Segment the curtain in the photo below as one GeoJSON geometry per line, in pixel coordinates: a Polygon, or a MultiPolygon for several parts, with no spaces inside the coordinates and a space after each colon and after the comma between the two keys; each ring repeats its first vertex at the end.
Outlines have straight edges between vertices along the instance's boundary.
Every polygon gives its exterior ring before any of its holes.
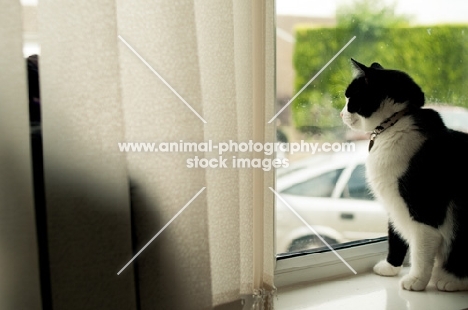
{"type": "Polygon", "coordinates": [[[37,241],[32,181],[28,118],[28,105],[26,67],[26,62],[22,55],[22,29],[21,6],[19,2],[15,2],[2,0],[0,14],[0,34],[2,38],[0,42],[0,210],[0,309],[39,309],[41,305],[41,296],[39,274],[37,241]]]}
{"type": "Polygon", "coordinates": [[[272,157],[261,153],[226,152],[222,155],[228,164],[226,168],[189,168],[186,161],[195,158],[219,159],[219,153],[200,150],[196,152],[120,152],[118,144],[124,142],[168,143],[173,142],[219,143],[226,142],[274,142],[275,128],[266,122],[274,113],[274,9],[271,1],[230,0],[116,1],[66,1],[40,0],[38,7],[41,53],[39,63],[41,86],[42,132],[44,158],[45,218],[46,231],[38,230],[38,235],[47,234],[38,247],[47,248],[47,261],[38,262],[42,270],[47,263],[49,290],[41,295],[53,309],[213,309],[271,308],[274,291],[273,196],[268,187],[274,183],[273,170],[265,171],[260,168],[232,168],[232,156],[263,159],[272,157]]]}

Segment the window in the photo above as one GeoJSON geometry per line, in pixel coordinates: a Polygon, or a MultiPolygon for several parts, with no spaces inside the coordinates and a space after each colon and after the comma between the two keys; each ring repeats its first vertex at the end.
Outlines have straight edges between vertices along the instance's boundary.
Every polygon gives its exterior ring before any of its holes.
{"type": "Polygon", "coordinates": [[[337,181],[341,174],[344,169],[338,169],[327,172],[303,182],[296,184],[285,190],[281,192],[283,193],[293,195],[309,197],[331,197],[337,181]]]}
{"type": "Polygon", "coordinates": [[[345,187],[341,197],[342,198],[361,199],[370,200],[374,199],[367,184],[365,178],[365,164],[360,164],[354,169],[345,187]]]}
{"type": "Polygon", "coordinates": [[[407,71],[426,93],[426,107],[438,111],[449,128],[467,132],[468,105],[464,88],[468,75],[468,59],[466,35],[468,31],[468,18],[459,12],[466,11],[468,5],[449,0],[450,9],[441,14],[440,3],[429,3],[423,7],[416,1],[396,1],[391,4],[387,1],[329,1],[326,5],[321,1],[277,0],[277,60],[277,110],[281,112],[276,121],[280,141],[303,146],[309,144],[315,147],[294,152],[282,152],[281,156],[288,160],[290,166],[277,171],[276,188],[284,200],[276,203],[277,285],[319,277],[328,277],[339,269],[344,273],[350,272],[323,241],[331,245],[344,258],[352,259],[355,267],[367,270],[386,253],[387,216],[382,206],[373,196],[366,182],[365,169],[369,135],[350,131],[342,124],[339,114],[345,103],[344,91],[352,78],[350,57],[368,65],[376,61],[385,67],[407,71]],[[294,280],[284,278],[289,267],[296,270],[294,280]],[[331,267],[326,270],[319,264],[326,261],[331,267]],[[345,149],[345,143],[353,144],[354,150],[345,149]],[[284,202],[297,212],[298,216],[294,215],[284,202]],[[297,217],[306,221],[310,228],[297,217]]]}

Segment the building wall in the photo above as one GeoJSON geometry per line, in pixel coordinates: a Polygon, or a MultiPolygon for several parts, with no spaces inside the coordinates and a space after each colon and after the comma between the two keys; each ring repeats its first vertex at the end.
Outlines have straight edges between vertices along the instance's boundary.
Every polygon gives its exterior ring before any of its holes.
{"type": "MultiPolygon", "coordinates": [[[[336,22],[334,18],[321,18],[297,16],[279,15],[277,17],[276,57],[277,103],[277,109],[279,109],[291,99],[294,95],[294,78],[295,74],[292,61],[294,45],[295,27],[299,25],[308,25],[316,27],[334,26],[336,22]]],[[[280,124],[289,124],[290,116],[290,111],[289,107],[278,116],[280,124]]]]}

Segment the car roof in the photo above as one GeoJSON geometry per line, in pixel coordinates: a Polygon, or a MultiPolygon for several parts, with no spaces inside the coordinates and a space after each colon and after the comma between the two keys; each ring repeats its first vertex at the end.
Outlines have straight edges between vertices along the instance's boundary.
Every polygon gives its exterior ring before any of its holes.
{"type": "Polygon", "coordinates": [[[433,109],[439,112],[445,112],[443,111],[452,112],[468,112],[468,109],[458,106],[453,106],[445,104],[436,104],[430,103],[432,104],[427,104],[422,107],[425,108],[433,109]]]}
{"type": "Polygon", "coordinates": [[[461,107],[457,106],[441,105],[430,104],[425,106],[425,108],[432,109],[438,112],[441,116],[446,126],[451,129],[460,131],[468,133],[468,109],[461,107]]]}

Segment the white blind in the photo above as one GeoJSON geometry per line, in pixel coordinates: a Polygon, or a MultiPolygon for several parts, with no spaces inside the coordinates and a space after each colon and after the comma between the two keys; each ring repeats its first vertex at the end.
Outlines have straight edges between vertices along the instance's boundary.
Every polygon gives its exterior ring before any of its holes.
{"type": "Polygon", "coordinates": [[[122,108],[117,30],[116,9],[114,0],[96,1],[46,1],[40,1],[38,8],[41,52],[39,63],[41,90],[42,123],[48,240],[52,304],[55,309],[134,309],[136,302],[134,276],[130,265],[128,272],[117,277],[118,268],[132,253],[129,190],[125,154],[118,152],[117,143],[124,139],[125,128],[122,108]]]}
{"type": "Polygon", "coordinates": [[[41,304],[35,212],[33,202],[32,173],[31,166],[28,111],[26,64],[22,51],[22,13],[20,3],[2,0],[0,14],[0,167],[0,309],[41,309],[41,304]]]}
{"type": "MultiPolygon", "coordinates": [[[[276,128],[266,122],[274,113],[274,10],[272,1],[219,1],[184,0],[162,1],[62,1],[42,0],[38,7],[41,53],[39,63],[40,68],[47,234],[50,273],[51,303],[55,309],[221,309],[241,308],[240,299],[245,298],[257,308],[269,308],[273,291],[274,254],[273,245],[273,195],[268,187],[273,185],[273,170],[231,168],[232,156],[263,159],[267,155],[230,152],[222,155],[228,159],[228,168],[187,168],[186,160],[195,157],[218,158],[217,154],[206,152],[119,152],[118,142],[227,142],[273,142],[276,128]],[[121,274],[116,273],[202,189],[206,188],[121,274]],[[174,90],[205,120],[206,124],[175,94],[174,90]],[[165,79],[166,85],[147,65],[165,79]]],[[[27,128],[27,110],[23,108],[22,114],[27,128]]]]}

